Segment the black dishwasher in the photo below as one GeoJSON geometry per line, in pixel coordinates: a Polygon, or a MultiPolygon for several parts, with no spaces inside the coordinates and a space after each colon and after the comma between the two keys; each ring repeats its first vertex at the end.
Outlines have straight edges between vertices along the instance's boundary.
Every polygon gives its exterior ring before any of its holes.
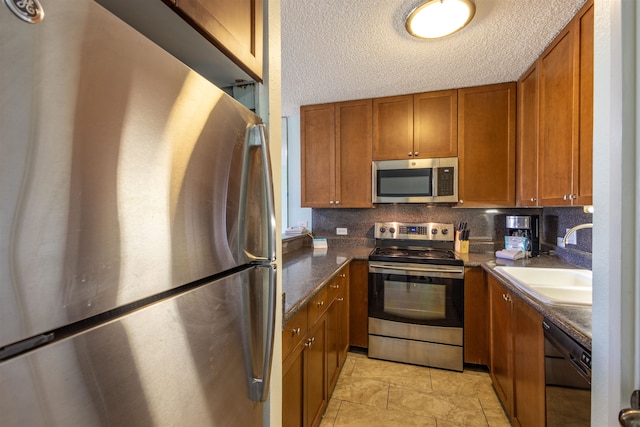
{"type": "Polygon", "coordinates": [[[542,322],[545,340],[545,377],[546,417],[547,427],[589,426],[591,411],[591,351],[577,342],[558,327],[547,319],[542,322]]]}

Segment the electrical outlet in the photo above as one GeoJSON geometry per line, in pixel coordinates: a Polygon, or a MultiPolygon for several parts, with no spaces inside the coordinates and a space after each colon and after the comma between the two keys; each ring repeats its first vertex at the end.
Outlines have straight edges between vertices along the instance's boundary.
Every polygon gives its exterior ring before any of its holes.
{"type": "Polygon", "coordinates": [[[307,223],[308,225],[307,221],[302,220],[297,222],[297,226],[307,228],[307,223]]]}
{"type": "Polygon", "coordinates": [[[339,235],[347,235],[348,233],[348,229],[346,228],[336,228],[336,234],[339,235]]]}
{"type": "Polygon", "coordinates": [[[565,246],[563,241],[563,237],[557,237],[557,247],[564,248],[565,246]]]}
{"type": "MultiPolygon", "coordinates": [[[[575,232],[570,235],[568,240],[567,242],[568,244],[577,245],[577,232],[576,234],[575,232]]],[[[571,229],[567,227],[565,233],[569,231],[571,229]]]]}

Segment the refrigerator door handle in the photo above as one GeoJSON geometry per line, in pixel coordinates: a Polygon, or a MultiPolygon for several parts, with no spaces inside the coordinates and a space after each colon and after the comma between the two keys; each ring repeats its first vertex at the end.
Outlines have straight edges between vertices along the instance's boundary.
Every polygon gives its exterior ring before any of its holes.
{"type": "Polygon", "coordinates": [[[266,228],[266,253],[260,254],[251,254],[244,246],[244,240],[241,239],[240,255],[248,258],[252,264],[262,264],[274,262],[276,258],[276,221],[274,197],[270,156],[266,133],[266,125],[260,124],[249,128],[247,136],[248,141],[245,151],[243,164],[240,205],[239,214],[239,230],[246,230],[245,223],[247,212],[248,190],[251,168],[251,150],[259,147],[261,151],[262,173],[262,183],[266,205],[266,209],[262,217],[263,223],[266,228]]]}
{"type": "Polygon", "coordinates": [[[249,343],[244,343],[248,352],[246,359],[248,363],[248,374],[250,399],[257,402],[265,402],[268,397],[273,355],[275,327],[276,297],[276,268],[274,264],[269,269],[268,303],[266,333],[263,358],[262,377],[257,376],[252,371],[251,362],[253,359],[253,346],[249,343]]]}
{"type": "Polygon", "coordinates": [[[269,263],[276,261],[276,222],[275,203],[273,187],[273,177],[272,173],[266,125],[261,124],[254,127],[258,134],[258,142],[261,148],[264,174],[265,195],[267,204],[267,216],[268,250],[267,254],[269,263]]]}

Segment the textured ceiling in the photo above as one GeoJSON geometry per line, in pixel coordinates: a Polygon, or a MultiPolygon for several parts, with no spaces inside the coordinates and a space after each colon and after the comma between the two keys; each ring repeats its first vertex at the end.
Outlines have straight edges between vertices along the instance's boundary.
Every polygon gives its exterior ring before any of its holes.
{"type": "Polygon", "coordinates": [[[423,1],[417,0],[282,0],[282,107],[284,116],[298,115],[300,105],[414,93],[511,81],[516,81],[584,3],[586,0],[475,0],[477,14],[466,28],[448,37],[437,40],[421,40],[413,38],[405,31],[404,20],[411,10],[423,1]]]}

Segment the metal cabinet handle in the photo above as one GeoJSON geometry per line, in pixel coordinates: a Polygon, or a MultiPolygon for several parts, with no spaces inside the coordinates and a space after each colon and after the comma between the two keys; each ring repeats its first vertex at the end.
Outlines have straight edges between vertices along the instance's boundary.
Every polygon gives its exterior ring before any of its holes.
{"type": "Polygon", "coordinates": [[[344,300],[344,298],[338,298],[337,301],[339,302],[343,302],[344,300]]]}
{"type": "Polygon", "coordinates": [[[315,342],[315,337],[308,339],[304,346],[310,349],[313,345],[315,342]]]}
{"type": "Polygon", "coordinates": [[[413,153],[411,152],[409,152],[408,155],[410,157],[412,157],[413,153]]]}
{"type": "Polygon", "coordinates": [[[329,204],[334,204],[334,202],[335,201],[331,200],[330,199],[329,204]]]}
{"type": "Polygon", "coordinates": [[[458,200],[460,201],[457,203],[462,204],[465,202],[463,200],[458,200]]]}
{"type": "Polygon", "coordinates": [[[301,328],[299,327],[297,328],[293,328],[292,331],[292,335],[300,335],[301,331],[301,328]]]}
{"type": "Polygon", "coordinates": [[[419,154],[420,153],[416,151],[415,153],[414,151],[414,157],[417,157],[419,154]]]}
{"type": "Polygon", "coordinates": [[[340,203],[339,201],[335,201],[335,203],[336,205],[340,203]]]}
{"type": "Polygon", "coordinates": [[[329,286],[333,289],[338,289],[340,288],[339,284],[333,284],[329,286]]]}
{"type": "Polygon", "coordinates": [[[323,306],[324,306],[324,301],[321,301],[317,303],[317,307],[320,308],[323,306]]]}
{"type": "Polygon", "coordinates": [[[538,200],[534,197],[531,197],[530,201],[532,202],[536,202],[538,200]]]}

